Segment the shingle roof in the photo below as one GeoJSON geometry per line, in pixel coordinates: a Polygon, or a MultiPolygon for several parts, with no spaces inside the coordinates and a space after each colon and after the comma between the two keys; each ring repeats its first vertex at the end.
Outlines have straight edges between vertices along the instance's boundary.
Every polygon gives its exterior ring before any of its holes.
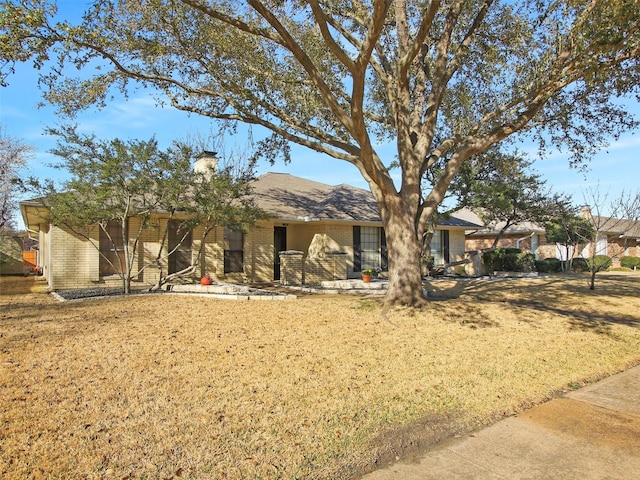
{"type": "Polygon", "coordinates": [[[609,234],[618,235],[622,238],[631,238],[640,239],[640,222],[626,219],[621,219],[610,217],[605,217],[593,216],[593,224],[598,225],[600,232],[605,232],[609,234]]]}
{"type": "MultiPolygon", "coordinates": [[[[545,233],[545,228],[532,222],[521,222],[507,228],[504,233],[508,235],[510,234],[525,235],[535,233],[545,233]]],[[[503,228],[506,222],[502,221],[491,225],[474,232],[468,234],[472,236],[478,236],[497,235],[503,228]]]]}
{"type": "MultiPolygon", "coordinates": [[[[333,186],[283,173],[267,173],[257,178],[253,185],[253,196],[258,206],[266,212],[268,216],[283,221],[342,221],[354,223],[374,223],[381,224],[381,217],[373,194],[369,191],[346,184],[333,186]]],[[[482,226],[466,217],[463,210],[453,213],[450,217],[441,219],[438,225],[456,228],[474,229],[482,226]]],[[[34,216],[37,212],[26,207],[42,207],[41,201],[35,200],[20,202],[25,223],[36,225],[43,219],[39,216],[34,216]]],[[[44,214],[45,208],[40,215],[44,214]]]]}
{"type": "MultiPolygon", "coordinates": [[[[283,220],[331,220],[357,222],[381,222],[378,207],[373,194],[369,191],[345,184],[332,186],[284,173],[268,173],[259,177],[253,185],[254,196],[259,206],[271,216],[283,220]]],[[[469,220],[461,213],[456,212],[446,219],[441,219],[440,225],[450,227],[477,228],[481,226],[469,220]]]]}
{"type": "Polygon", "coordinates": [[[376,202],[372,194],[366,190],[344,184],[332,186],[288,174],[278,173],[268,173],[258,178],[253,185],[254,196],[258,205],[270,215],[283,220],[302,220],[306,219],[375,222],[381,221],[376,202]]]}

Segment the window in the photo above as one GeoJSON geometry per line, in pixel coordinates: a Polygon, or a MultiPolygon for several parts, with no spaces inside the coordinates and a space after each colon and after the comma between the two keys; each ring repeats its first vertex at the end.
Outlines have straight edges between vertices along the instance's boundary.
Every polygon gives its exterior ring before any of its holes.
{"type": "Polygon", "coordinates": [[[225,228],[224,233],[224,242],[225,246],[224,255],[224,273],[234,273],[243,272],[243,235],[242,231],[237,231],[225,228]]]}
{"type": "Polygon", "coordinates": [[[192,233],[184,222],[176,220],[170,220],[168,226],[168,248],[169,252],[168,265],[168,273],[171,274],[181,271],[192,265],[192,233]]]}
{"type": "Polygon", "coordinates": [[[99,247],[100,253],[99,268],[101,276],[107,276],[120,273],[125,267],[125,260],[122,227],[120,222],[111,220],[107,223],[106,228],[100,228],[99,239],[99,247]]]}
{"type": "Polygon", "coordinates": [[[608,255],[608,240],[606,235],[597,235],[595,250],[595,254],[598,255],[608,255]]]}
{"type": "Polygon", "coordinates": [[[379,265],[380,261],[379,245],[380,247],[380,238],[379,233],[380,229],[376,227],[361,227],[361,267],[363,270],[370,269],[374,269],[379,265]]]}
{"type": "Polygon", "coordinates": [[[443,265],[449,262],[449,230],[436,230],[433,235],[430,244],[431,255],[434,257],[434,265],[443,265]]]}
{"type": "Polygon", "coordinates": [[[388,258],[385,233],[383,228],[378,227],[354,226],[353,229],[354,253],[354,271],[357,272],[368,269],[374,269],[379,266],[382,270],[388,270],[388,258]]]}

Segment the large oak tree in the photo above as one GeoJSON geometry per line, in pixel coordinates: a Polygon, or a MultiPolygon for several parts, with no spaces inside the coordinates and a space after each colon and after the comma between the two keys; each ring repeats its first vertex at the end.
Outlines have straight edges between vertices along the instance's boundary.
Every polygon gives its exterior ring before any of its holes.
{"type": "Polygon", "coordinates": [[[470,158],[522,133],[544,134],[545,141],[569,146],[578,162],[583,154],[634,123],[611,99],[639,93],[639,0],[307,0],[249,0],[245,2],[226,0],[95,0],[79,25],[52,22],[43,1],[27,0],[5,3],[1,16],[5,67],[33,56],[39,66],[55,52],[61,65],[74,65],[82,70],[79,79],[61,75],[62,68],[44,71],[43,84],[49,86],[48,99],[69,113],[106,100],[112,87],[129,90],[132,81],[151,87],[177,108],[224,121],[261,125],[274,134],[260,144],[266,155],[279,148],[287,156],[290,141],[355,165],[376,197],[386,232],[390,274],[388,301],[416,305],[423,303],[419,262],[425,225],[436,210],[456,173],[470,158]],[[423,190],[425,173],[445,165],[434,186],[423,190]],[[395,183],[388,167],[397,161],[401,169],[401,179],[395,183]],[[392,144],[394,158],[383,157],[381,145],[392,144]]]}

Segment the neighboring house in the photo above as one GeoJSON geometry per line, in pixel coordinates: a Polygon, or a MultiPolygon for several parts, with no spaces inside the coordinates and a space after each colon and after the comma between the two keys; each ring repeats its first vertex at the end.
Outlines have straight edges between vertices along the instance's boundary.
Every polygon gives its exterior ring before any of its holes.
{"type": "MultiPolygon", "coordinates": [[[[545,228],[531,222],[523,222],[509,226],[502,234],[498,242],[497,247],[504,248],[517,248],[528,253],[532,253],[538,258],[546,258],[546,249],[545,228]]],[[[466,250],[470,252],[484,250],[492,247],[496,238],[504,227],[505,222],[499,222],[473,230],[466,231],[466,250]]],[[[476,213],[468,209],[464,209],[464,218],[468,221],[479,225],[483,225],[482,221],[476,213]]]]}
{"type": "Polygon", "coordinates": [[[23,243],[22,238],[15,234],[4,232],[0,232],[0,275],[21,275],[29,272],[29,269],[24,267],[23,258],[23,243]]]}
{"type": "MultiPolygon", "coordinates": [[[[219,281],[236,282],[266,282],[280,279],[280,252],[291,250],[300,251],[307,255],[315,236],[320,233],[333,250],[345,251],[347,258],[347,278],[358,278],[362,270],[377,267],[387,270],[388,256],[384,232],[375,199],[369,191],[344,184],[332,186],[281,173],[268,173],[258,178],[253,185],[256,202],[268,214],[268,219],[260,221],[247,233],[231,231],[220,225],[207,236],[203,255],[199,263],[200,274],[208,273],[219,281]]],[[[63,228],[51,225],[47,218],[47,212],[38,201],[21,202],[22,216],[29,232],[37,234],[40,246],[39,265],[51,289],[81,288],[98,285],[119,285],[119,278],[93,245],[63,228]]],[[[433,236],[432,251],[437,264],[464,259],[465,231],[480,226],[459,218],[455,215],[442,224],[433,236]]],[[[173,273],[190,264],[193,256],[199,249],[200,230],[196,228],[177,251],[162,263],[163,273],[173,273]]],[[[141,261],[153,259],[168,218],[158,211],[149,228],[145,229],[138,253],[141,261]]],[[[92,232],[92,241],[108,256],[120,255],[122,251],[115,250],[96,227],[92,232]]],[[[158,269],[146,268],[136,281],[142,286],[155,284],[160,274],[158,269]]],[[[174,247],[179,234],[169,228],[169,248],[174,247]]],[[[118,236],[117,225],[112,225],[111,237],[118,236]]]]}
{"type": "MultiPolygon", "coordinates": [[[[524,222],[508,227],[499,239],[497,246],[503,248],[517,248],[525,252],[534,254],[537,258],[546,258],[549,252],[553,251],[546,242],[545,235],[545,229],[531,222],[524,222]]],[[[474,251],[486,249],[492,247],[496,237],[504,226],[503,222],[479,230],[467,232],[466,240],[466,249],[470,251],[474,251]]]]}
{"type": "Polygon", "coordinates": [[[595,255],[605,255],[611,257],[615,266],[619,261],[621,257],[627,256],[640,257],[640,222],[626,219],[620,219],[608,217],[592,216],[590,209],[584,206],[579,214],[585,218],[591,218],[591,223],[595,226],[597,235],[596,242],[585,245],[579,255],[586,258],[591,257],[595,250],[595,255]]]}
{"type": "MultiPolygon", "coordinates": [[[[569,256],[589,258],[595,247],[596,254],[607,255],[613,258],[614,262],[624,256],[640,257],[640,222],[635,222],[628,220],[603,217],[593,217],[592,221],[594,225],[598,226],[598,237],[595,244],[588,244],[579,250],[569,252],[569,256]]],[[[530,222],[525,222],[508,227],[496,246],[504,248],[518,248],[525,252],[534,254],[536,259],[557,258],[564,261],[568,255],[565,246],[546,242],[545,228],[530,222]]],[[[471,251],[485,249],[491,247],[504,222],[478,230],[467,231],[466,250],[471,251]]],[[[480,218],[467,211],[465,219],[481,223],[480,218]]],[[[592,214],[586,207],[581,210],[580,215],[586,217],[592,214]]]]}

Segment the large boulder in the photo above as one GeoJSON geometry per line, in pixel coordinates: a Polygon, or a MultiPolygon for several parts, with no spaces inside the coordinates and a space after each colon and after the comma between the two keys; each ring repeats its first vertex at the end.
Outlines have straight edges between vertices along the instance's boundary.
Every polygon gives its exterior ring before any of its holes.
{"type": "Polygon", "coordinates": [[[326,234],[319,234],[315,234],[309,246],[308,253],[308,258],[323,258],[327,256],[327,253],[339,251],[341,246],[334,240],[326,234]]]}

